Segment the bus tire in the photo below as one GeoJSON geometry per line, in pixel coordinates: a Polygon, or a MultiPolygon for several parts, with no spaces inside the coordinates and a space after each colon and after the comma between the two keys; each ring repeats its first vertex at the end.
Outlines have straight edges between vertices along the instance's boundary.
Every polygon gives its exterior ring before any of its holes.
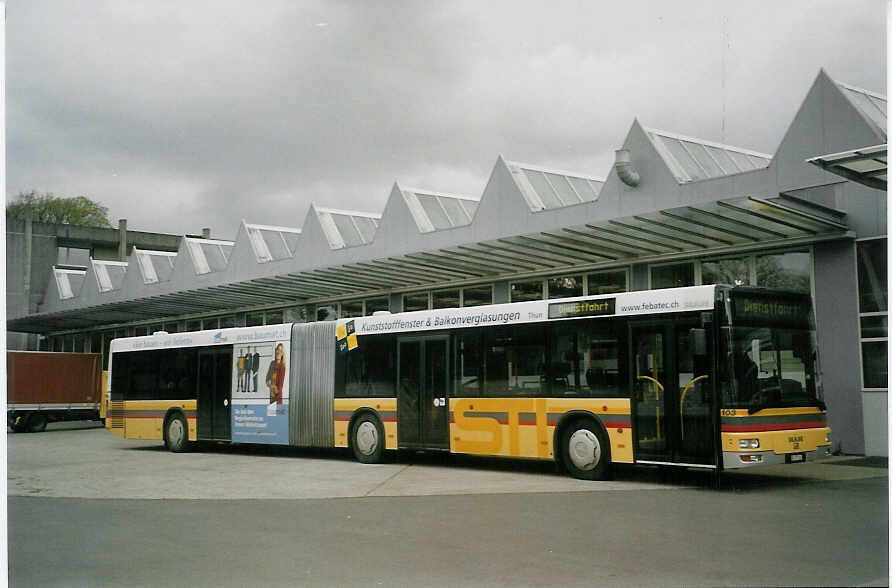
{"type": "Polygon", "coordinates": [[[187,421],[181,412],[176,412],[169,415],[165,421],[164,428],[164,439],[165,445],[169,451],[177,453],[188,451],[190,447],[190,443],[188,439],[188,428],[187,421]]]}
{"type": "Polygon", "coordinates": [[[36,412],[29,415],[27,422],[27,430],[31,432],[41,432],[45,430],[48,422],[47,417],[44,415],[36,412]]]}
{"type": "Polygon", "coordinates": [[[561,446],[563,464],[573,478],[588,480],[602,480],[607,479],[609,475],[610,455],[608,438],[601,426],[590,419],[578,419],[568,424],[563,430],[561,436],[561,446]]]}
{"type": "Polygon", "coordinates": [[[385,439],[384,431],[379,419],[373,414],[366,412],[357,417],[351,430],[350,445],[356,459],[360,462],[366,464],[373,464],[382,462],[385,439]]]}

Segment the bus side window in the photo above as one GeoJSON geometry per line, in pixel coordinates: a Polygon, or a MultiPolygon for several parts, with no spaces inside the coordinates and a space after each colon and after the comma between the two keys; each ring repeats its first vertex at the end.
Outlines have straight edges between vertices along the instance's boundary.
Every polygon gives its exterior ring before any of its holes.
{"type": "Polygon", "coordinates": [[[364,336],[358,339],[359,346],[343,355],[343,394],[338,394],[349,397],[391,397],[396,396],[396,389],[395,385],[396,371],[395,359],[396,355],[396,337],[392,335],[364,336]]]}
{"type": "Polygon", "coordinates": [[[575,322],[556,323],[551,330],[550,337],[548,364],[546,375],[549,396],[561,396],[569,394],[583,394],[580,370],[580,362],[581,354],[578,347],[579,331],[575,322]]]}
{"type": "Polygon", "coordinates": [[[544,332],[541,326],[512,326],[500,327],[487,331],[485,335],[485,383],[487,396],[518,395],[538,395],[544,390],[543,382],[545,371],[546,349],[544,332]]]}
{"type": "Polygon", "coordinates": [[[625,362],[623,350],[626,338],[618,336],[618,329],[625,326],[622,322],[600,319],[593,319],[585,322],[580,334],[581,370],[584,374],[583,383],[583,392],[589,395],[600,397],[625,397],[629,394],[624,385],[625,362]]]}
{"type": "Polygon", "coordinates": [[[482,329],[468,329],[457,333],[455,339],[455,358],[454,367],[455,371],[454,386],[457,395],[464,396],[478,396],[483,392],[481,384],[483,380],[482,345],[482,329]]]}

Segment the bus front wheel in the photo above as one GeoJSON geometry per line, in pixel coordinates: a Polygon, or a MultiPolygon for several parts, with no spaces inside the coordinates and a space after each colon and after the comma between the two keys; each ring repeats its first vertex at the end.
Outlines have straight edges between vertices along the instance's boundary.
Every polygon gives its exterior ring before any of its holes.
{"type": "Polygon", "coordinates": [[[366,413],[359,416],[353,425],[351,437],[351,445],[354,455],[359,462],[369,464],[378,463],[382,460],[385,440],[383,428],[378,418],[372,414],[366,413]]]}
{"type": "Polygon", "coordinates": [[[180,413],[176,413],[169,416],[165,424],[164,436],[165,444],[169,451],[174,452],[183,452],[187,451],[189,447],[188,434],[188,428],[185,417],[180,413]]]}
{"type": "Polygon", "coordinates": [[[600,426],[587,420],[579,420],[568,425],[562,433],[561,442],[564,464],[572,476],[579,479],[592,480],[603,480],[607,478],[609,473],[609,446],[607,437],[600,426]]]}

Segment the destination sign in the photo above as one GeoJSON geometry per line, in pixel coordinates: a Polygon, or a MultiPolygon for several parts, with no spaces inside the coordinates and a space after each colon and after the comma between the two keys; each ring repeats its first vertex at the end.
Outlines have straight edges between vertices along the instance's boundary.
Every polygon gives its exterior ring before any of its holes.
{"type": "Polygon", "coordinates": [[[804,297],[796,298],[780,296],[776,297],[760,295],[743,294],[732,297],[735,322],[757,323],[769,323],[788,326],[797,325],[806,326],[810,325],[811,311],[810,300],[804,297]]]}
{"type": "Polygon", "coordinates": [[[608,299],[588,300],[558,303],[552,303],[548,305],[548,318],[551,319],[614,315],[616,298],[606,298],[608,299]]]}

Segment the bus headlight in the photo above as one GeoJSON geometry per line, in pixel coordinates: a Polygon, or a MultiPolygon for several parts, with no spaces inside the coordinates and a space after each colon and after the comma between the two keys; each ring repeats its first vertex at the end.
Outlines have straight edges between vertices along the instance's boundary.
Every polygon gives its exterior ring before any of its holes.
{"type": "Polygon", "coordinates": [[[826,443],[830,443],[831,441],[831,435],[829,431],[825,434],[825,441],[826,443]]]}
{"type": "Polygon", "coordinates": [[[757,439],[739,439],[739,449],[756,449],[760,447],[759,440],[757,439]]]}
{"type": "Polygon", "coordinates": [[[754,464],[755,463],[761,463],[763,459],[761,455],[755,454],[753,455],[740,455],[739,458],[742,463],[754,464]]]}

